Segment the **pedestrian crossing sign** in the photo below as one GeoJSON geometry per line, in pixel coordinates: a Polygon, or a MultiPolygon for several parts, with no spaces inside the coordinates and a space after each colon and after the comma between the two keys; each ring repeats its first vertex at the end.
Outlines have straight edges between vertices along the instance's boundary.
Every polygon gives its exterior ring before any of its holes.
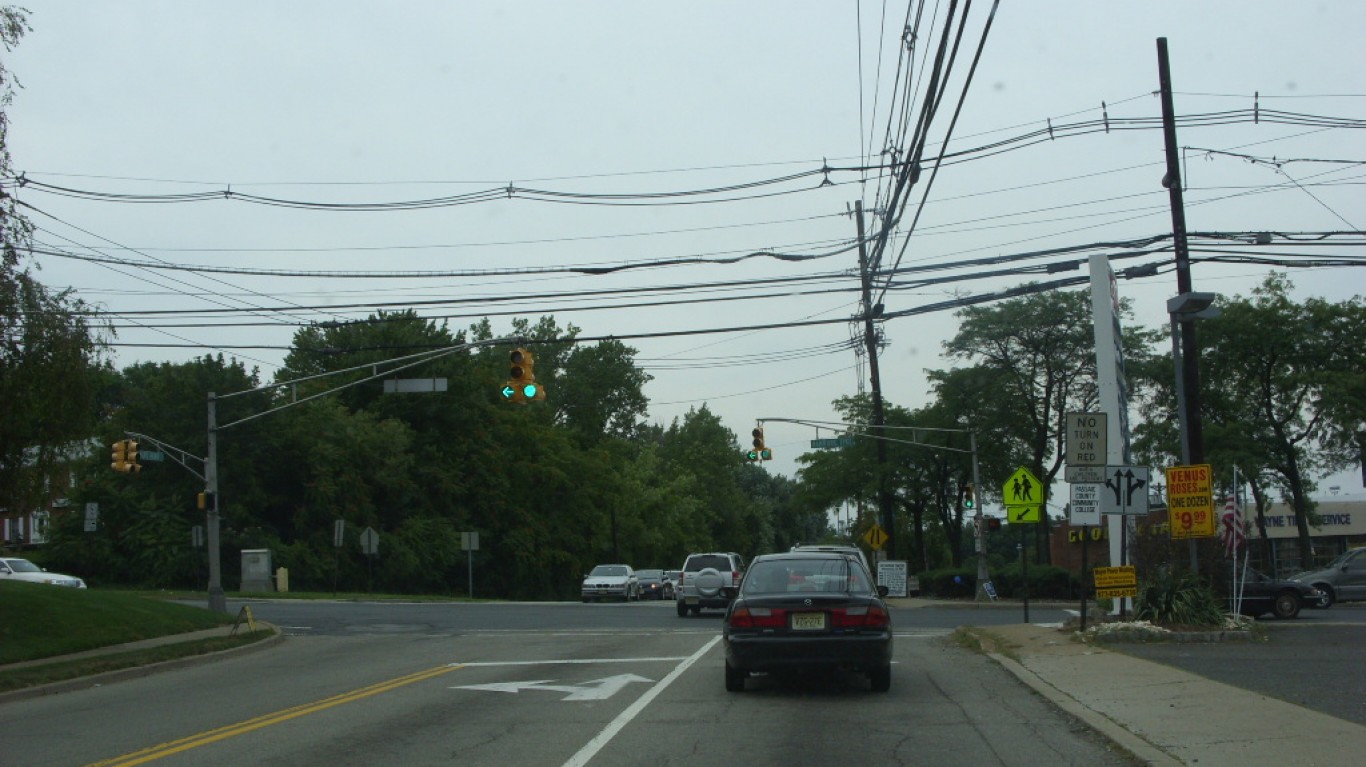
{"type": "Polygon", "coordinates": [[[1007,511],[1007,522],[1013,524],[1041,523],[1042,519],[1043,497],[1043,489],[1041,481],[1024,467],[1019,467],[1002,486],[1002,499],[1007,511]]]}

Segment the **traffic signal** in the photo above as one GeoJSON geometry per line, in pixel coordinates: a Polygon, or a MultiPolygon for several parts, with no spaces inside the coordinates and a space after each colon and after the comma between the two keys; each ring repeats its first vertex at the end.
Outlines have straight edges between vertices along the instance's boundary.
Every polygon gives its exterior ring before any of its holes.
{"type": "Polygon", "coordinates": [[[986,517],[987,531],[992,532],[998,531],[1001,529],[1002,521],[1000,518],[996,517],[986,517]]]}
{"type": "Polygon", "coordinates": [[[509,379],[501,391],[504,398],[523,405],[529,401],[540,401],[545,399],[545,388],[536,382],[534,372],[534,355],[529,350],[520,347],[510,352],[509,363],[509,379]]]}
{"type": "Polygon", "coordinates": [[[135,473],[140,471],[142,467],[138,461],[138,444],[135,440],[124,439],[111,444],[111,467],[116,471],[124,473],[135,473]]]}
{"type": "Polygon", "coordinates": [[[753,450],[748,453],[750,460],[772,460],[772,450],[766,447],[763,426],[755,428],[752,432],[753,442],[753,450]]]}
{"type": "Polygon", "coordinates": [[[964,503],[964,508],[967,510],[974,510],[976,506],[975,501],[975,490],[973,485],[970,483],[965,486],[964,503]]]}

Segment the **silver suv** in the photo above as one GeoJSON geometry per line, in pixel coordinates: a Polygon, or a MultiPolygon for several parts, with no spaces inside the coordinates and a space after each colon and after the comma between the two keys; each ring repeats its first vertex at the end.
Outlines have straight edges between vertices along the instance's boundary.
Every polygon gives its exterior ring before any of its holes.
{"type": "Polygon", "coordinates": [[[745,565],[743,558],[735,552],[713,553],[690,553],[683,565],[676,591],[676,610],[679,618],[689,614],[698,615],[703,608],[727,609],[730,604],[743,576],[745,565]]]}

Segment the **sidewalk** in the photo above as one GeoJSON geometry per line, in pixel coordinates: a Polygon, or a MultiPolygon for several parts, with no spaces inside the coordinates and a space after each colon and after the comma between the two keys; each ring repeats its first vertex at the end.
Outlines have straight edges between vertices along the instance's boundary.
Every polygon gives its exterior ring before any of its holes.
{"type": "Polygon", "coordinates": [[[1059,708],[1072,714],[1148,764],[1244,767],[1251,764],[1323,766],[1357,764],[1366,750],[1366,727],[1169,667],[1083,642],[1059,628],[1028,624],[1014,624],[972,630],[988,655],[1059,708]]]}

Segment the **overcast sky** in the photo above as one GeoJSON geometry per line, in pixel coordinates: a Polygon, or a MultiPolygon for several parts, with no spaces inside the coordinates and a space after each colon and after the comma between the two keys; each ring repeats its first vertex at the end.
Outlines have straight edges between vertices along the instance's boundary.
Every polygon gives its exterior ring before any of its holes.
{"type": "MultiPolygon", "coordinates": [[[[118,329],[114,362],[182,361],[221,349],[272,378],[299,323],[352,318],[410,305],[458,330],[488,314],[498,334],[516,317],[549,314],[587,337],[623,336],[649,373],[650,420],[666,424],[704,402],[746,441],[756,418],[834,419],[831,400],[856,393],[865,370],[848,347],[857,302],[854,201],[875,212],[886,200],[886,174],[836,169],[883,163],[894,90],[907,82],[901,43],[906,4],[870,2],[234,2],[27,2],[33,29],[4,62],[23,85],[9,109],[14,170],[42,184],[116,195],[216,194],[180,204],[134,204],[67,197],[31,185],[18,195],[33,208],[39,249],[121,260],[280,273],[237,274],[166,270],[42,255],[41,278],[107,310],[118,329]],[[347,206],[458,197],[468,204],[397,210],[311,210],[252,204],[226,193],[347,206]],[[758,251],[826,256],[801,262],[758,257],[732,264],[646,265],[671,258],[723,259],[758,251]],[[633,266],[605,276],[547,271],[584,264],[633,266]],[[149,316],[138,311],[241,308],[234,314],[149,316]],[[634,339],[630,336],[723,328],[730,332],[634,339]],[[643,196],[733,186],[737,191],[689,196],[643,196]],[[812,320],[830,324],[763,330],[752,327],[812,320]],[[497,193],[510,188],[602,198],[497,193]]],[[[886,291],[886,312],[905,311],[1059,275],[980,277],[964,260],[1171,233],[1160,130],[1119,130],[1123,120],[1160,117],[1156,38],[1168,38],[1177,115],[1254,109],[1366,120],[1366,2],[1009,2],[997,11],[948,149],[963,150],[1109,116],[1115,129],[1080,131],[944,167],[931,184],[922,176],[883,267],[943,266],[941,284],[886,291]]],[[[1366,160],[1363,131],[1234,118],[1226,124],[1182,127],[1190,230],[1309,232],[1366,228],[1361,164],[1254,163],[1207,149],[1283,159],[1366,160]]],[[[925,369],[947,367],[940,345],[957,330],[951,311],[889,320],[881,371],[888,401],[912,409],[926,404],[925,369]]],[[[977,0],[931,136],[932,154],[948,129],[991,3],[977,0]]],[[[1169,266],[1156,276],[1119,283],[1145,326],[1165,323],[1165,300],[1178,291],[1169,266]]],[[[1291,269],[1299,295],[1343,300],[1361,292],[1366,271],[1291,269]]],[[[1246,296],[1269,270],[1267,266],[1195,264],[1194,289],[1246,296]]],[[[777,422],[767,428],[775,472],[792,475],[814,431],[777,422]]],[[[909,79],[920,94],[943,11],[928,3],[909,79]]],[[[1171,260],[1165,253],[1114,262],[1116,268],[1171,260]]],[[[1360,493],[1360,473],[1326,482],[1360,493]]],[[[1320,256],[1357,254],[1342,247],[1315,249],[1320,256]]]]}

